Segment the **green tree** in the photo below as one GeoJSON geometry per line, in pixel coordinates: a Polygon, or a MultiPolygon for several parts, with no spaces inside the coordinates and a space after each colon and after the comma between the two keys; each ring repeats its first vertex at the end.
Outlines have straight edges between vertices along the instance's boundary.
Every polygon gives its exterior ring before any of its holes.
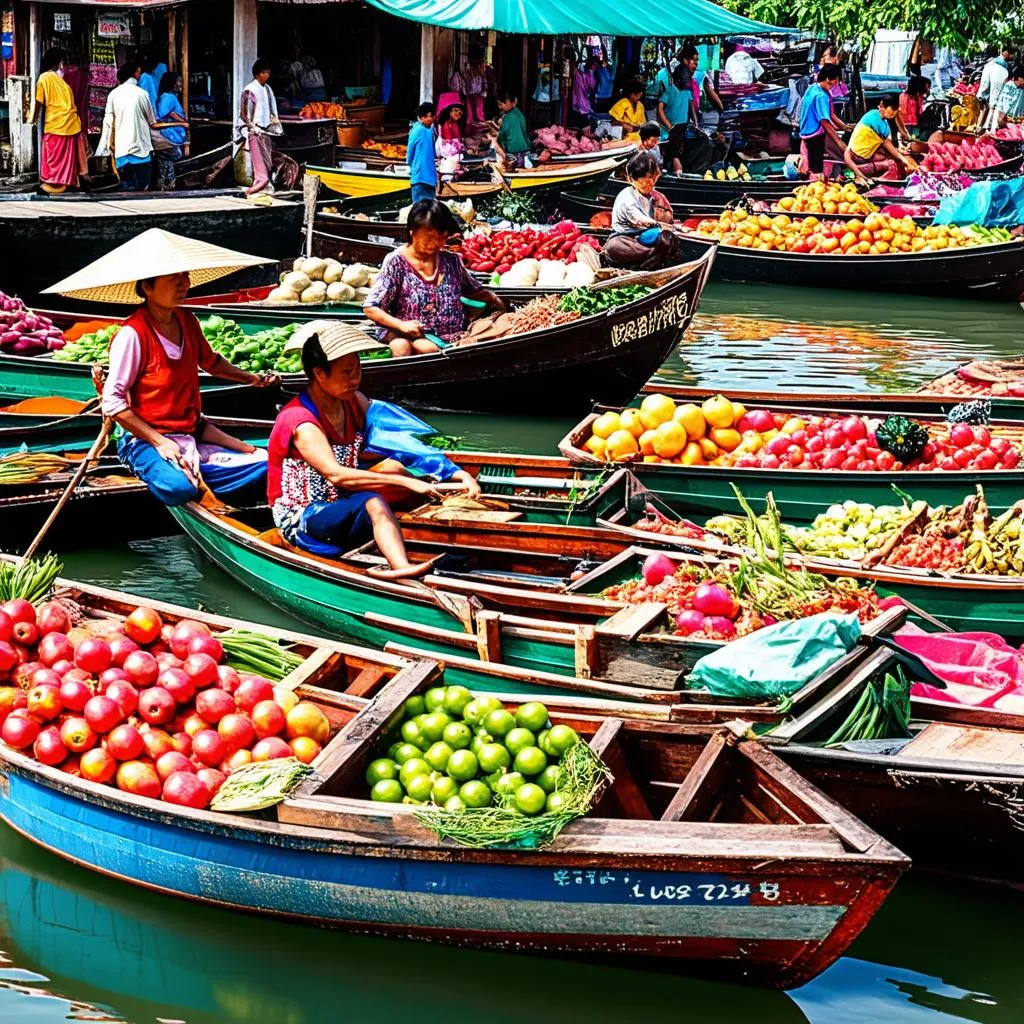
{"type": "Polygon", "coordinates": [[[986,43],[998,37],[1000,26],[1019,16],[1018,5],[1001,3],[996,0],[862,0],[723,0],[723,7],[751,18],[774,25],[800,27],[838,41],[855,40],[868,44],[878,29],[919,31],[923,37],[937,45],[948,45],[963,52],[969,49],[972,41],[986,43]]]}

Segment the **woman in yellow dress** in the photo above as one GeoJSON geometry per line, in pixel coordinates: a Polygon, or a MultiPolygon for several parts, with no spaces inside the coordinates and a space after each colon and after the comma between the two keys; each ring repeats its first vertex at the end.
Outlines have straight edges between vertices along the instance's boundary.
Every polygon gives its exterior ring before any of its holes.
{"type": "Polygon", "coordinates": [[[644,82],[638,78],[633,78],[627,83],[623,97],[610,108],[609,115],[612,121],[623,129],[623,138],[627,141],[635,143],[640,142],[639,129],[648,121],[643,101],[645,90],[644,82]]]}
{"type": "Polygon", "coordinates": [[[51,194],[61,194],[69,187],[78,185],[80,174],[84,174],[88,169],[86,141],[72,91],[63,78],[64,52],[58,49],[50,49],[42,56],[30,122],[34,125],[43,111],[43,137],[40,158],[40,181],[42,190],[51,194]]]}

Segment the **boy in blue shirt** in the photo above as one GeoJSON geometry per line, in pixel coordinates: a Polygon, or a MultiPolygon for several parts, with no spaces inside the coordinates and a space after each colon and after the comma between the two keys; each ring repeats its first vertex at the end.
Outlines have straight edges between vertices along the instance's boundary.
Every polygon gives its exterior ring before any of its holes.
{"type": "Polygon", "coordinates": [[[837,129],[848,132],[850,128],[833,113],[831,90],[840,79],[840,68],[834,64],[825,64],[817,74],[817,82],[807,89],[802,100],[800,118],[800,135],[810,176],[814,179],[824,174],[824,158],[827,139],[831,138],[838,153],[845,148],[837,133],[837,129]]]}
{"type": "Polygon", "coordinates": [[[435,158],[435,143],[433,131],[435,108],[431,102],[423,102],[417,109],[417,123],[413,125],[409,133],[406,159],[409,166],[412,196],[412,203],[435,199],[438,179],[435,158]]]}

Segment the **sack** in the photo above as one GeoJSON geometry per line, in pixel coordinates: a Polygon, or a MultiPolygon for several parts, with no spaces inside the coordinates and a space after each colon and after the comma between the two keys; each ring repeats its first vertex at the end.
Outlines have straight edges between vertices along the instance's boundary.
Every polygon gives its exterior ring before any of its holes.
{"type": "Polygon", "coordinates": [[[862,633],[856,615],[839,616],[823,613],[801,619],[772,625],[729,643],[700,659],[686,681],[686,689],[705,691],[713,695],[749,701],[767,701],[794,694],[816,676],[825,671],[854,647],[862,633]]]}

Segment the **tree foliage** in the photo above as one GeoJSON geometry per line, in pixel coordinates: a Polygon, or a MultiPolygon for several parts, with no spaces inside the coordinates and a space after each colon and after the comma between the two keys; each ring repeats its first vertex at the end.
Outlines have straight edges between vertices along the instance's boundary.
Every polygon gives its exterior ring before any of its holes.
{"type": "Polygon", "coordinates": [[[993,27],[1005,22],[1017,3],[1001,3],[996,0],[721,0],[726,8],[765,23],[803,28],[839,42],[856,39],[866,45],[879,29],[919,31],[923,37],[937,45],[948,45],[962,52],[969,49],[972,42],[988,43],[998,30],[993,27]]]}

